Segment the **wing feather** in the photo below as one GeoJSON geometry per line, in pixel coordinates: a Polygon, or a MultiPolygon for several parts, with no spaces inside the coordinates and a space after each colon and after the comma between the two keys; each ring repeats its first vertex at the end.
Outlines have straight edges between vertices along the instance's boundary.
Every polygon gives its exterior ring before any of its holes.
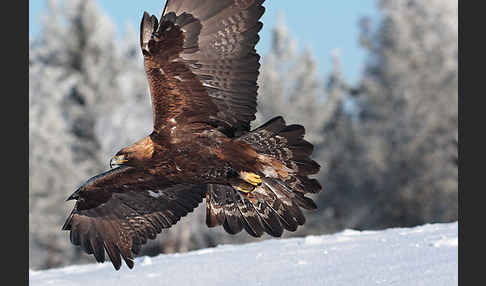
{"type": "Polygon", "coordinates": [[[69,198],[77,200],[74,208],[63,227],[63,230],[69,230],[71,242],[75,245],[80,245],[86,253],[93,254],[97,262],[105,262],[105,251],[116,270],[120,269],[122,258],[129,268],[133,268],[133,254],[139,253],[141,246],[146,243],[148,239],[155,239],[162,229],[170,227],[194,209],[202,200],[206,191],[206,185],[180,184],[173,184],[160,179],[148,178],[141,183],[138,178],[148,175],[143,171],[130,167],[123,167],[108,171],[89,180],[69,198]]]}
{"type": "Polygon", "coordinates": [[[259,39],[258,33],[263,26],[259,20],[264,13],[263,0],[213,0],[201,1],[169,0],[159,23],[146,13],[143,17],[141,27],[141,45],[145,60],[145,67],[150,85],[154,115],[154,129],[159,130],[172,122],[206,122],[218,127],[230,137],[249,130],[251,121],[255,119],[257,90],[257,82],[260,57],[254,48],[259,39]]]}

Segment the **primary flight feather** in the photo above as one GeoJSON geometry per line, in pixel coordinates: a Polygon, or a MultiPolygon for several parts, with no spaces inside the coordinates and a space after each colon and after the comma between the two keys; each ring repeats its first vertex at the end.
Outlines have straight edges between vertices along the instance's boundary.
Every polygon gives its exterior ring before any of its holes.
{"type": "Polygon", "coordinates": [[[81,246],[86,253],[93,254],[98,262],[105,262],[106,253],[116,270],[120,269],[122,260],[132,269],[134,265],[133,257],[149,239],[154,239],[163,228],[169,228],[206,199],[206,222],[209,227],[221,226],[231,235],[244,230],[256,238],[266,233],[276,237],[281,236],[284,230],[294,231],[306,221],[301,209],[316,209],[316,204],[304,194],[320,192],[321,187],[317,180],[307,177],[319,171],[319,165],[310,158],[314,146],[304,139],[305,129],[299,125],[287,125],[282,117],[276,117],[258,128],[250,132],[250,122],[255,119],[259,57],[255,49],[262,24],[259,20],[264,13],[263,0],[168,0],[160,20],[145,12],[141,23],[140,44],[149,85],[153,109],[153,132],[132,145],[121,149],[110,161],[111,169],[88,180],[67,199],[77,201],[62,229],[70,231],[70,239],[73,244],[81,246]]]}

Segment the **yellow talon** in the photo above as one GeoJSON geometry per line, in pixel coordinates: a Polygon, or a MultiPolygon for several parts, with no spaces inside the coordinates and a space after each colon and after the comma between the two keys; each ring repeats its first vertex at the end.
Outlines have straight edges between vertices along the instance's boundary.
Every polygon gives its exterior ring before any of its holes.
{"type": "Polygon", "coordinates": [[[240,173],[240,177],[247,182],[253,185],[253,186],[257,186],[261,184],[262,182],[262,181],[261,177],[254,173],[247,172],[241,171],[240,173]]]}

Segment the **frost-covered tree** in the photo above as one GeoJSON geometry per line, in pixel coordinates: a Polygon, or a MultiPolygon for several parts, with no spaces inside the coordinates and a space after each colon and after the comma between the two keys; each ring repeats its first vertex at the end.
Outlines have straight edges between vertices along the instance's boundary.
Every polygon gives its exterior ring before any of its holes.
{"type": "Polygon", "coordinates": [[[375,30],[364,20],[363,25],[362,42],[370,54],[362,82],[361,113],[362,141],[365,145],[374,175],[373,183],[376,193],[372,196],[370,212],[362,217],[361,227],[385,227],[391,225],[412,225],[435,221],[448,221],[457,219],[458,204],[457,167],[451,158],[457,157],[457,149],[454,143],[457,138],[458,78],[458,43],[457,0],[440,0],[428,1],[406,0],[379,1],[379,7],[383,14],[383,20],[375,30]]]}
{"type": "Polygon", "coordinates": [[[50,267],[62,264],[65,258],[68,262],[71,258],[65,253],[68,245],[65,235],[61,234],[59,230],[63,222],[62,214],[68,213],[68,206],[64,202],[69,193],[82,179],[83,169],[87,167],[82,163],[75,165],[71,146],[75,139],[69,131],[69,127],[63,117],[61,106],[63,97],[68,91],[74,79],[66,78],[63,70],[54,66],[45,65],[39,58],[38,49],[31,47],[29,57],[29,247],[29,262],[31,266],[50,267]]]}
{"type": "Polygon", "coordinates": [[[95,128],[97,120],[101,115],[112,111],[112,105],[119,102],[119,87],[117,80],[124,64],[114,36],[114,27],[110,20],[102,14],[94,1],[71,0],[65,2],[65,15],[67,26],[63,47],[67,60],[63,66],[66,73],[76,78],[76,82],[69,93],[64,99],[64,105],[67,121],[77,141],[73,146],[77,161],[87,160],[93,163],[93,172],[100,171],[102,166],[106,166],[107,159],[105,154],[101,154],[101,144],[95,133],[95,128]]]}
{"type": "Polygon", "coordinates": [[[320,210],[307,225],[311,231],[332,232],[346,228],[371,229],[457,220],[457,38],[457,1],[434,1],[430,2],[393,0],[378,2],[383,16],[378,27],[373,28],[368,21],[363,20],[361,41],[369,54],[362,78],[356,87],[350,87],[339,72],[338,56],[334,58],[334,69],[328,79],[327,94],[332,112],[323,127],[323,142],[318,147],[318,157],[322,166],[320,180],[324,188],[317,201],[320,210]]]}
{"type": "Polygon", "coordinates": [[[322,111],[326,113],[326,120],[321,131],[323,138],[316,151],[316,155],[321,165],[319,180],[323,186],[323,190],[319,195],[316,202],[319,208],[318,212],[312,215],[308,227],[312,233],[331,233],[347,228],[355,228],[357,224],[354,218],[358,218],[364,213],[368,211],[367,194],[363,189],[369,188],[366,178],[373,176],[366,167],[367,162],[364,158],[365,151],[360,140],[360,126],[356,116],[358,109],[353,95],[356,91],[348,84],[341,71],[341,65],[339,52],[335,51],[332,56],[332,69],[327,79],[326,86],[326,93],[327,97],[325,109],[322,111]]]}

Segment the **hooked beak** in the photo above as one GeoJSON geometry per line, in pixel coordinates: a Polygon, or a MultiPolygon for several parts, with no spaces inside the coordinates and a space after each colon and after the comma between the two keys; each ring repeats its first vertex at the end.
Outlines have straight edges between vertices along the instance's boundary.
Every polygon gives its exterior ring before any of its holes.
{"type": "Polygon", "coordinates": [[[80,197],[80,193],[83,191],[84,187],[85,184],[82,185],[78,188],[76,189],[74,193],[69,196],[66,200],[67,201],[74,200],[78,200],[80,197]]]}
{"type": "Polygon", "coordinates": [[[77,190],[71,195],[66,199],[66,201],[75,200],[77,200],[79,197],[79,189],[77,190]]]}
{"type": "Polygon", "coordinates": [[[110,161],[110,168],[112,169],[116,167],[118,167],[122,165],[128,161],[129,160],[126,160],[124,155],[115,155],[110,161]]]}

